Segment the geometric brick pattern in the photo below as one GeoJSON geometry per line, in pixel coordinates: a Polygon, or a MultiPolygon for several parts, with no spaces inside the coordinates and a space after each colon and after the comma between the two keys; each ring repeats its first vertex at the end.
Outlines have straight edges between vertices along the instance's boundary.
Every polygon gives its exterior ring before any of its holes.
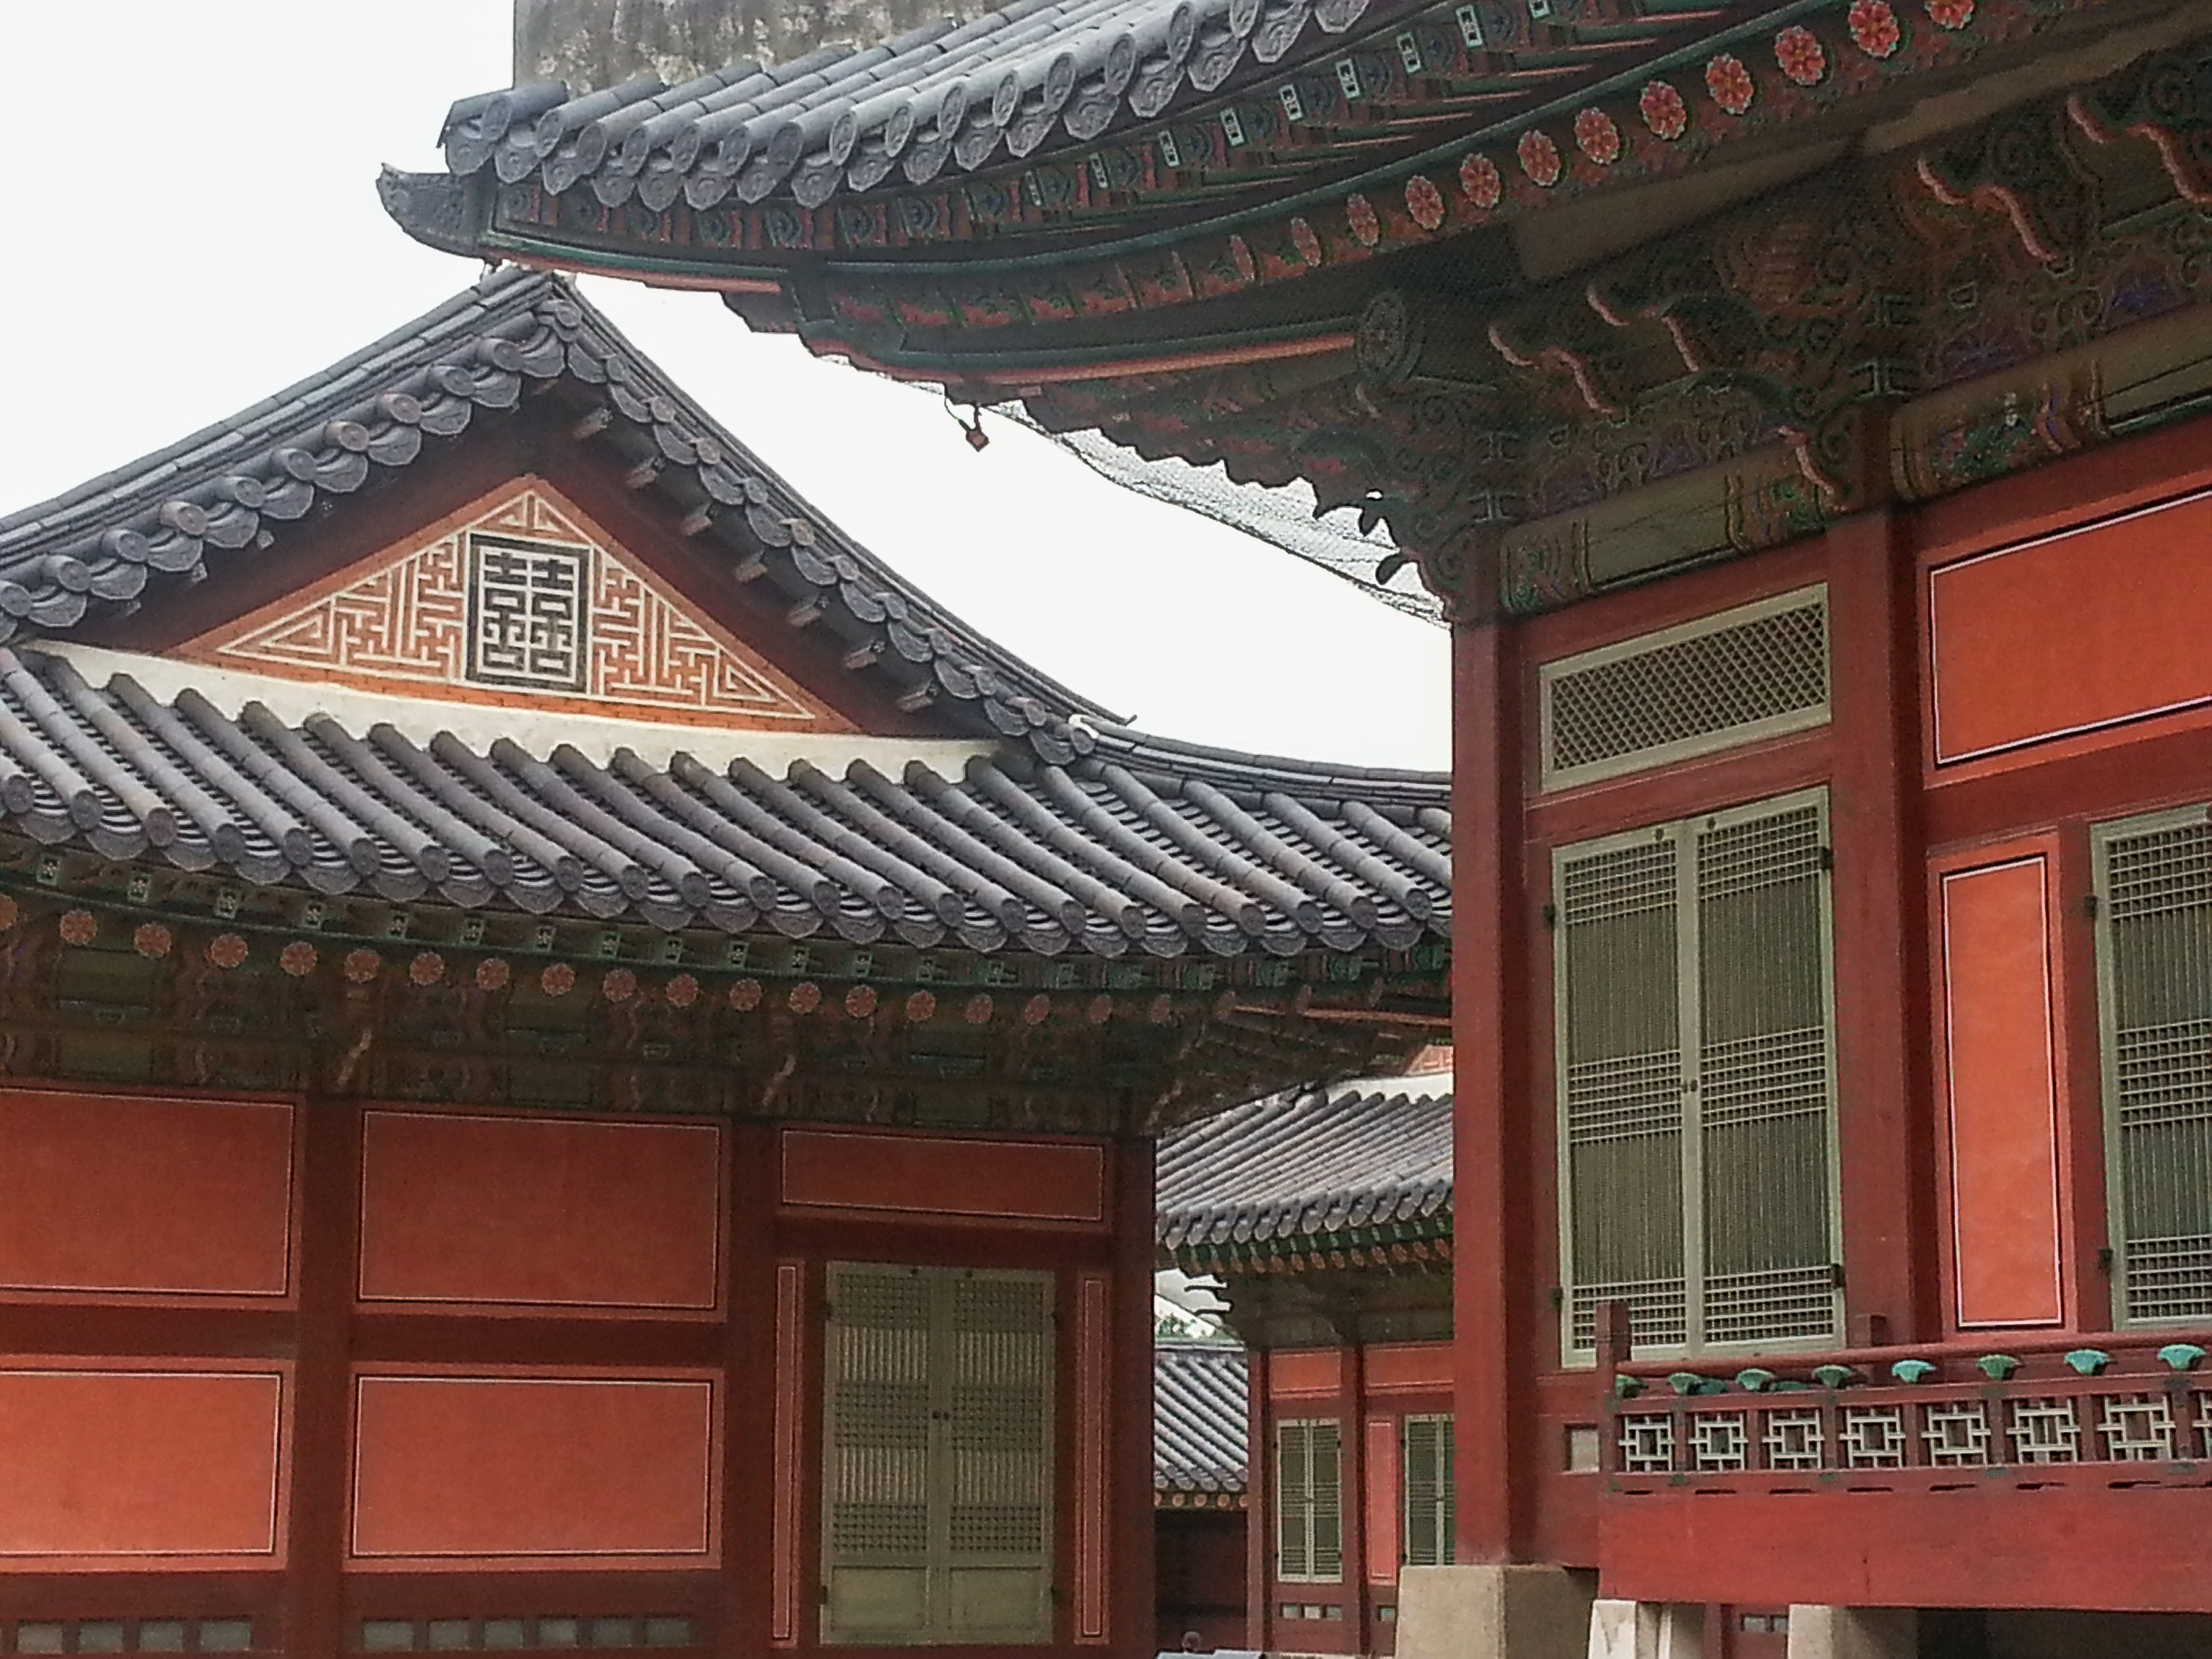
{"type": "Polygon", "coordinates": [[[717,724],[760,722],[786,728],[836,725],[655,580],[584,529],[542,486],[521,483],[512,493],[428,544],[376,562],[307,599],[287,599],[185,645],[181,653],[215,665],[349,683],[407,695],[460,695],[473,702],[532,701],[549,696],[627,717],[712,717],[717,724]],[[469,642],[472,538],[506,550],[525,542],[582,560],[587,571],[575,638],[584,646],[574,680],[567,685],[533,687],[524,678],[473,673],[469,642]]]}

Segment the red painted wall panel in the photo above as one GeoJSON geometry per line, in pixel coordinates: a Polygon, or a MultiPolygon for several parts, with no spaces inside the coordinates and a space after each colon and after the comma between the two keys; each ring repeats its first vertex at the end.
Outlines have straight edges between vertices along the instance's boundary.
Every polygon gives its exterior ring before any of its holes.
{"type": "Polygon", "coordinates": [[[1281,1350],[1273,1352],[1268,1370],[1267,1391],[1269,1397],[1336,1395],[1340,1391],[1342,1376],[1342,1361],[1338,1349],[1281,1350]]]}
{"type": "Polygon", "coordinates": [[[1365,1577],[1370,1584],[1395,1584],[1398,1579],[1400,1514],[1399,1419],[1393,1418],[1369,1418],[1364,1424],[1365,1577]]]}
{"type": "Polygon", "coordinates": [[[1104,1148],[1094,1144],[1006,1141],[921,1135],[793,1129],[781,1136],[781,1196],[785,1204],[838,1209],[1102,1224],[1106,1219],[1107,1187],[1104,1148]]]}
{"type": "Polygon", "coordinates": [[[0,1288],[114,1294],[282,1297],[289,1291],[294,1127],[293,1108],[283,1103],[174,1100],[27,1091],[0,1091],[0,1288]]]}
{"type": "Polygon", "coordinates": [[[0,1370],[0,1570],[149,1570],[270,1568],[281,1565],[283,1378],[280,1371],[194,1372],[85,1368],[0,1370]]]}
{"type": "Polygon", "coordinates": [[[2212,564],[2202,551],[2212,528],[2212,495],[2200,495],[1936,568],[1929,577],[1936,758],[1939,763],[1960,761],[2057,737],[2087,732],[2156,713],[2212,702],[2212,656],[2203,647],[2212,629],[2212,564]]]}
{"type": "Polygon", "coordinates": [[[1419,1391],[1449,1394],[1454,1387],[1453,1348],[1449,1342],[1376,1345],[1364,1349],[1365,1385],[1370,1393],[1419,1391]]]}
{"type": "Polygon", "coordinates": [[[1942,1492],[1856,1490],[1825,1495],[1713,1495],[1686,1491],[1611,1499],[1602,1504],[1601,1594],[1608,1597],[1762,1606],[1802,1602],[1847,1606],[2126,1608],[2160,1611],[2212,1611],[2212,1576],[2204,1571],[2203,1532],[2210,1495],[2201,1486],[2113,1490],[2103,1485],[2025,1490],[1992,1480],[1942,1492]]]}
{"type": "Polygon", "coordinates": [[[1960,1327],[2055,1323],[2062,1318],[2058,1127],[2060,1093],[2051,982],[2046,859],[2038,855],[1941,875],[1942,1068],[1938,1079],[1945,1110],[1954,1257],[1954,1316],[1960,1327]]]}
{"type": "Polygon", "coordinates": [[[363,1300],[710,1310],[718,1304],[720,1134],[712,1125],[597,1121],[375,1110],[364,1115],[360,1293],[363,1300]]]}
{"type": "Polygon", "coordinates": [[[719,1436],[713,1386],[707,1379],[450,1376],[366,1376],[357,1378],[350,1549],[358,1565],[470,1567],[544,1565],[707,1566],[715,1551],[712,1474],[719,1436]]]}

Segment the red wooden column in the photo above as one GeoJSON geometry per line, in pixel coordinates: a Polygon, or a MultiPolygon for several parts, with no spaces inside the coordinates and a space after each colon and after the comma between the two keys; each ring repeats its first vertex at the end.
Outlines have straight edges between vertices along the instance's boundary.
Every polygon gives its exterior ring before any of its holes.
{"type": "Polygon", "coordinates": [[[1368,1493],[1369,1474],[1365,1429],[1366,1401],[1364,1352],[1356,1340],[1346,1340],[1338,1352],[1340,1460],[1340,1507],[1344,1538],[1342,1583],[1346,1601],[1346,1617],[1352,1652],[1361,1655],[1371,1652],[1367,1570],[1376,1544],[1370,1534],[1368,1493]]]}
{"type": "Polygon", "coordinates": [[[1546,1251],[1534,1249],[1530,1145],[1526,894],[1523,851],[1521,673],[1516,632],[1503,619],[1453,625],[1453,1030],[1455,1048],[1455,1306],[1456,1559],[1465,1564],[1529,1560],[1535,1495],[1534,1373],[1538,1345],[1535,1279],[1546,1251]]]}
{"type": "Polygon", "coordinates": [[[779,1263],[775,1255],[775,1126],[767,1123],[736,1123],[726,1127],[723,1297],[724,1433],[722,1477],[724,1583],[714,1651],[731,1656],[797,1643],[799,1607],[794,1516],[804,1511],[799,1461],[777,1442],[798,1380],[789,1373],[797,1356],[786,1351],[797,1340],[796,1320],[803,1304],[803,1278],[796,1263],[779,1263]]]}
{"type": "Polygon", "coordinates": [[[1152,1294],[1155,1171],[1154,1144],[1147,1138],[1119,1141],[1114,1172],[1114,1269],[1111,1278],[1109,1505],[1109,1650],[1133,1659],[1146,1659],[1156,1651],[1152,1294]]]}
{"type": "Polygon", "coordinates": [[[1273,1462],[1268,1404],[1270,1357],[1266,1349],[1248,1350],[1248,1460],[1245,1512],[1247,1649],[1263,1653],[1272,1650],[1271,1571],[1274,1544],[1273,1462]]]}
{"type": "Polygon", "coordinates": [[[1898,519],[1876,512],[1852,519],[1828,533],[1833,762],[1832,795],[1837,1060],[1845,1299],[1853,1344],[1931,1339],[1937,1335],[1932,1130],[1927,1055],[1931,1030],[1923,845],[1918,677],[1913,563],[1898,519]]]}
{"type": "Polygon", "coordinates": [[[293,1460],[283,1652],[301,1656],[343,1653],[355,1645],[345,1640],[344,1584],[346,1496],[351,1470],[349,1334],[356,1280],[361,1113],[357,1103],[309,1096],[300,1111],[298,1323],[295,1356],[293,1460]]]}

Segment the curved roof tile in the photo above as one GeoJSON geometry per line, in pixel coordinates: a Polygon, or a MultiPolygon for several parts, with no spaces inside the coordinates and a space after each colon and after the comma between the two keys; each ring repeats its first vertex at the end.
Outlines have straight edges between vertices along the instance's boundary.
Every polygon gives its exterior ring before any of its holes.
{"type": "MultiPolygon", "coordinates": [[[[190,689],[165,703],[124,672],[94,687],[62,651],[0,646],[0,824],[46,843],[81,843],[106,856],[225,871],[247,882],[407,900],[434,893],[453,902],[747,932],[834,933],[848,939],[1103,955],[1304,951],[1317,943],[1403,946],[1449,934],[1449,888],[1346,812],[1343,773],[1246,758],[1229,778],[1201,751],[1106,729],[1093,756],[1054,768],[1009,747],[948,779],[916,761],[895,780],[858,759],[837,779],[801,761],[779,779],[740,758],[720,771],[680,752],[659,768],[623,749],[601,765],[565,744],[540,757],[505,738],[477,750],[445,731],[422,739],[383,723],[354,732],[325,714],[290,725],[257,702],[228,714],[190,689]],[[1093,820],[1125,825],[1148,812],[1171,814],[1179,830],[1157,841],[1094,834],[1093,820]],[[1268,798],[1288,801],[1327,834],[1304,839],[1268,798]]],[[[1449,841],[1425,822],[1444,796],[1443,780],[1379,771],[1364,779],[1368,818],[1441,858],[1449,841]]]]}
{"type": "Polygon", "coordinates": [[[1351,1228],[1427,1217],[1449,1210],[1452,1201],[1452,1095],[1373,1092],[1339,1089],[1281,1094],[1246,1103],[1169,1135],[1160,1145],[1157,1178],[1156,1237],[1168,1249],[1326,1234],[1351,1228]]]}
{"type": "Polygon", "coordinates": [[[1243,1348],[1223,1342],[1160,1342],[1154,1352],[1154,1425],[1156,1491],[1231,1494],[1245,1491],[1248,1477],[1248,1365],[1243,1348]]]}

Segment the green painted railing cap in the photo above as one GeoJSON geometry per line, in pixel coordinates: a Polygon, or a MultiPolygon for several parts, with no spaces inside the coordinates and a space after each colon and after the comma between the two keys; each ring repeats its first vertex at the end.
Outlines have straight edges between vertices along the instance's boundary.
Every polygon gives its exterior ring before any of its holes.
{"type": "Polygon", "coordinates": [[[1778,1380],[1775,1373],[1763,1368],[1753,1367],[1739,1371],[1735,1377],[1736,1383],[1747,1392],[1756,1393],[1768,1391],[1778,1380]]]}
{"type": "Polygon", "coordinates": [[[1889,1367],[1891,1376],[1898,1381],[1910,1385],[1917,1384],[1936,1373],[1938,1367],[1929,1360],[1908,1358],[1896,1362],[1889,1367]]]}
{"type": "Polygon", "coordinates": [[[2068,1352],[2064,1356],[2065,1363],[2079,1374],[2086,1376],[2097,1375],[2112,1363],[2109,1353],[2094,1348],[2081,1348],[2068,1352]]]}
{"type": "Polygon", "coordinates": [[[1624,1374],[1616,1374],[1613,1382],[1613,1392],[1616,1398],[1626,1399],[1633,1397],[1644,1391],[1645,1384],[1641,1378],[1624,1374]]]}
{"type": "Polygon", "coordinates": [[[1815,1367],[1812,1375],[1825,1387],[1831,1389],[1841,1389],[1859,1379],[1859,1374],[1851,1367],[1838,1364],[1829,1364],[1815,1367]]]}
{"type": "Polygon", "coordinates": [[[2002,1354],[1987,1354],[1976,1358],[1975,1364],[1989,1378],[1995,1381],[2004,1381],[2020,1368],[2021,1362],[2016,1357],[2002,1354]]]}
{"type": "Polygon", "coordinates": [[[2177,1342],[2162,1346],[2158,1352],[2158,1358],[2172,1370],[2178,1371],[2191,1370],[2206,1357],[2207,1350],[2198,1345],[2185,1342],[2177,1342]]]}

